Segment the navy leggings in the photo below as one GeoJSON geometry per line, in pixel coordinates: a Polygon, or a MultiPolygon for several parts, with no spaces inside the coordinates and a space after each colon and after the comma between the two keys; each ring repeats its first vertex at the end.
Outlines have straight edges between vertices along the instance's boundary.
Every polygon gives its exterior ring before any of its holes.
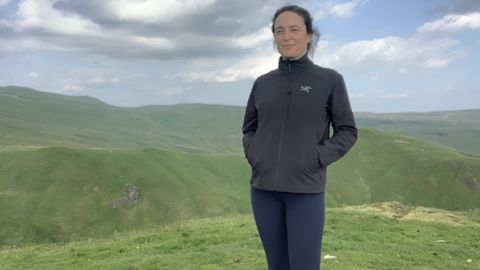
{"type": "Polygon", "coordinates": [[[261,190],[251,187],[251,198],[252,208],[257,228],[265,250],[269,270],[319,270],[325,210],[324,205],[324,193],[319,193],[311,194],[268,191],[261,190]]]}

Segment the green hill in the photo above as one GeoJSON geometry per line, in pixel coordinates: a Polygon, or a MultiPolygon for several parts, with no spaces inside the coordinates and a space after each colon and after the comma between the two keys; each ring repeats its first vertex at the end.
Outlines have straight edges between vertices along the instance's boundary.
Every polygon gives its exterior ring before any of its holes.
{"type": "MultiPolygon", "coordinates": [[[[96,269],[182,269],[186,270],[213,269],[262,270],[266,268],[263,250],[252,217],[247,215],[203,219],[173,224],[165,226],[125,233],[119,233],[106,238],[59,244],[32,245],[24,248],[7,248],[0,251],[0,262],[3,269],[26,269],[35,270],[44,269],[81,270],[96,269]]],[[[411,269],[434,270],[455,269],[461,270],[480,269],[478,233],[480,221],[480,212],[453,212],[435,209],[403,206],[397,203],[386,203],[369,206],[328,209],[323,245],[322,255],[335,255],[336,259],[322,259],[322,268],[336,270],[348,270],[385,269],[398,270],[411,269]]]]}
{"type": "Polygon", "coordinates": [[[359,140],[350,153],[338,163],[331,166],[328,177],[328,184],[327,191],[333,198],[332,200],[339,203],[358,204],[369,202],[390,201],[394,200],[415,205],[449,209],[456,209],[477,208],[480,204],[480,157],[466,154],[434,145],[427,142],[409,137],[392,135],[372,130],[360,130],[359,140]]]}
{"type": "MultiPolygon", "coordinates": [[[[27,88],[10,86],[0,88],[0,149],[28,149],[49,146],[63,146],[73,148],[158,148],[173,149],[191,152],[202,152],[237,153],[241,152],[241,127],[244,109],[241,107],[214,105],[189,104],[166,106],[146,106],[135,108],[116,107],[89,97],[75,97],[41,92],[27,88]]],[[[402,134],[419,138],[468,153],[480,154],[480,110],[470,110],[424,113],[394,113],[388,114],[366,113],[355,113],[358,126],[364,128],[371,128],[390,133],[402,134]]]]}
{"type": "Polygon", "coordinates": [[[358,126],[375,129],[390,133],[403,134],[424,139],[430,142],[459,150],[467,153],[480,154],[480,115],[480,109],[474,110],[443,111],[424,113],[388,113],[384,114],[372,113],[355,113],[358,126]]]}
{"type": "MultiPolygon", "coordinates": [[[[7,245],[35,242],[58,242],[128,230],[185,219],[234,213],[244,213],[249,211],[249,178],[250,170],[243,156],[236,154],[195,154],[156,149],[138,150],[84,150],[53,147],[34,150],[0,152],[0,244],[7,245]],[[126,189],[133,186],[140,190],[140,199],[134,203],[122,202],[126,189]],[[112,203],[116,203],[118,207],[112,208],[112,203]]],[[[450,209],[471,209],[480,206],[480,157],[470,156],[442,148],[411,138],[386,134],[370,130],[361,130],[359,142],[343,160],[329,167],[326,199],[328,207],[394,200],[413,205],[450,209]]]]}
{"type": "MultiPolygon", "coordinates": [[[[250,208],[248,190],[249,168],[243,156],[240,137],[243,108],[229,106],[203,105],[148,106],[137,108],[124,108],[112,106],[88,97],[72,97],[46,93],[20,87],[0,87],[0,211],[0,245],[22,245],[26,243],[56,242],[110,235],[116,231],[124,231],[191,218],[248,212],[250,208]]],[[[361,129],[358,143],[342,161],[329,167],[326,200],[329,207],[395,200],[407,204],[455,210],[479,208],[480,202],[480,157],[437,146],[411,137],[389,134],[369,129],[361,129]]],[[[461,116],[474,122],[475,116],[461,116]]]]}
{"type": "Polygon", "coordinates": [[[8,150],[29,149],[50,146],[61,146],[73,148],[110,148],[117,149],[160,148],[181,150],[189,152],[196,152],[239,153],[241,149],[241,125],[239,118],[243,113],[243,108],[228,106],[195,105],[147,106],[136,108],[127,108],[112,106],[89,97],[74,97],[41,92],[32,89],[10,86],[12,87],[0,87],[0,149],[8,150]]]}
{"type": "Polygon", "coordinates": [[[29,151],[0,152],[0,233],[0,245],[21,244],[27,242],[61,242],[89,236],[108,235],[116,231],[122,231],[180,220],[231,213],[243,213],[248,211],[248,167],[239,156],[215,156],[191,154],[161,150],[84,150],[60,148],[55,147],[29,151]]]}

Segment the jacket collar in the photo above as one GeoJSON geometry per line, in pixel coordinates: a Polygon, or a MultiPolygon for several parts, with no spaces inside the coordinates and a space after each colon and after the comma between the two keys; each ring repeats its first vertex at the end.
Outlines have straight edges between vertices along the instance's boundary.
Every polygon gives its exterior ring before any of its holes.
{"type": "Polygon", "coordinates": [[[278,69],[286,71],[290,71],[300,69],[304,69],[314,64],[313,63],[309,58],[307,53],[305,55],[298,59],[294,60],[285,59],[282,57],[279,58],[278,69]]]}

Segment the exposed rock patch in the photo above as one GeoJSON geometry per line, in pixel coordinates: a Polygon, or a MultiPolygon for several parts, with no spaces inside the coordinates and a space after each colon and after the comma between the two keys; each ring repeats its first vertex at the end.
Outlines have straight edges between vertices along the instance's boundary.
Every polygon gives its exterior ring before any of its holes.
{"type": "Polygon", "coordinates": [[[109,205],[110,208],[129,207],[131,207],[139,203],[141,199],[141,195],[140,188],[130,184],[128,184],[125,189],[124,192],[124,197],[123,197],[119,199],[112,200],[109,205]]]}
{"type": "Polygon", "coordinates": [[[460,182],[466,186],[470,191],[475,192],[480,192],[480,185],[475,177],[470,173],[468,175],[461,178],[460,177],[460,182]]]}
{"type": "Polygon", "coordinates": [[[407,215],[410,211],[414,210],[416,208],[409,206],[405,205],[399,202],[393,201],[395,202],[383,203],[377,203],[373,204],[373,207],[392,213],[392,217],[397,218],[402,218],[407,215]]]}

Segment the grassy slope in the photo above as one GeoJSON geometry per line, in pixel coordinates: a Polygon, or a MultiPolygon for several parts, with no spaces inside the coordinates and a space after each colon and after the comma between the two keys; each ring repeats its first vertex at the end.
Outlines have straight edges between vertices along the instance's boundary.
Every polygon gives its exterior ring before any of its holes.
{"type": "Polygon", "coordinates": [[[387,201],[396,200],[410,204],[447,209],[461,209],[478,207],[480,203],[480,157],[466,154],[436,146],[420,140],[409,137],[392,135],[372,130],[361,130],[358,142],[349,154],[338,163],[329,168],[327,179],[327,199],[337,203],[359,204],[368,202],[387,201]]]}
{"type": "Polygon", "coordinates": [[[434,143],[452,148],[469,153],[480,154],[480,118],[480,109],[474,110],[466,110],[423,113],[392,113],[388,114],[366,113],[356,113],[356,119],[359,126],[363,127],[376,129],[391,133],[399,133],[424,139],[434,143]]]}
{"type": "Polygon", "coordinates": [[[114,151],[96,150],[76,150],[61,148],[47,148],[33,151],[0,152],[0,161],[0,245],[30,242],[55,242],[75,239],[79,237],[104,235],[119,231],[170,222],[175,220],[232,213],[240,213],[248,211],[248,167],[241,156],[221,156],[199,155],[160,150],[118,150],[114,151]],[[122,198],[127,184],[133,184],[141,189],[141,201],[135,206],[128,208],[109,208],[110,201],[122,198]]]}
{"type": "MultiPolygon", "coordinates": [[[[242,155],[218,155],[192,154],[163,150],[81,150],[55,147],[28,151],[4,151],[0,153],[0,244],[8,244],[35,242],[56,242],[89,236],[101,235],[184,219],[249,211],[248,184],[250,170],[242,155]],[[109,202],[122,197],[126,184],[133,184],[141,188],[142,200],[138,205],[125,209],[110,209],[109,202]]],[[[326,199],[328,207],[395,200],[414,205],[451,209],[468,209],[480,206],[480,158],[437,147],[415,139],[391,135],[369,130],[361,130],[359,142],[342,161],[329,167],[326,199]]]]}
{"type": "MultiPolygon", "coordinates": [[[[22,88],[8,87],[0,89],[0,141],[3,145],[0,160],[0,245],[30,242],[55,242],[90,236],[107,235],[113,232],[196,217],[248,211],[248,167],[241,154],[240,127],[242,108],[223,106],[199,105],[151,106],[136,108],[121,108],[108,105],[87,97],[73,97],[44,93],[22,88]],[[111,209],[107,207],[111,200],[121,198],[126,184],[135,184],[141,188],[143,199],[138,205],[128,209],[111,209]],[[42,146],[57,145],[80,149],[71,149],[59,147],[31,150],[25,145],[42,146]],[[137,150],[140,148],[157,148],[170,150],[137,150]],[[80,150],[84,148],[100,148],[97,150],[80,150]]],[[[342,161],[331,166],[328,171],[327,206],[348,205],[379,201],[396,200],[411,204],[450,209],[466,209],[480,206],[480,158],[437,147],[409,137],[389,135],[371,130],[361,130],[359,142],[342,161]]],[[[463,118],[473,123],[476,119],[473,113],[463,118]]]]}
{"type": "MultiPolygon", "coordinates": [[[[192,221],[117,235],[108,238],[52,245],[34,245],[22,248],[11,248],[0,250],[0,262],[3,269],[58,269],[67,270],[80,269],[84,270],[93,269],[213,269],[267,269],[261,244],[252,217],[248,215],[235,216],[211,218],[192,221]]],[[[478,210],[474,212],[450,212],[441,210],[420,208],[414,209],[401,219],[391,217],[391,212],[380,209],[388,209],[389,204],[383,204],[380,208],[368,206],[352,208],[328,209],[323,246],[323,255],[330,254],[338,258],[330,260],[322,260],[322,268],[344,270],[385,269],[398,270],[411,269],[415,270],[472,269],[480,269],[480,240],[478,236],[480,217],[478,210]]]]}
{"type": "Polygon", "coordinates": [[[0,149],[24,149],[48,146],[63,146],[77,148],[158,148],[178,149],[189,152],[200,152],[237,153],[241,151],[240,142],[241,124],[238,120],[243,111],[241,107],[200,105],[150,106],[135,108],[125,108],[112,106],[88,97],[75,97],[39,92],[31,89],[18,87],[0,87],[0,149]]]}

